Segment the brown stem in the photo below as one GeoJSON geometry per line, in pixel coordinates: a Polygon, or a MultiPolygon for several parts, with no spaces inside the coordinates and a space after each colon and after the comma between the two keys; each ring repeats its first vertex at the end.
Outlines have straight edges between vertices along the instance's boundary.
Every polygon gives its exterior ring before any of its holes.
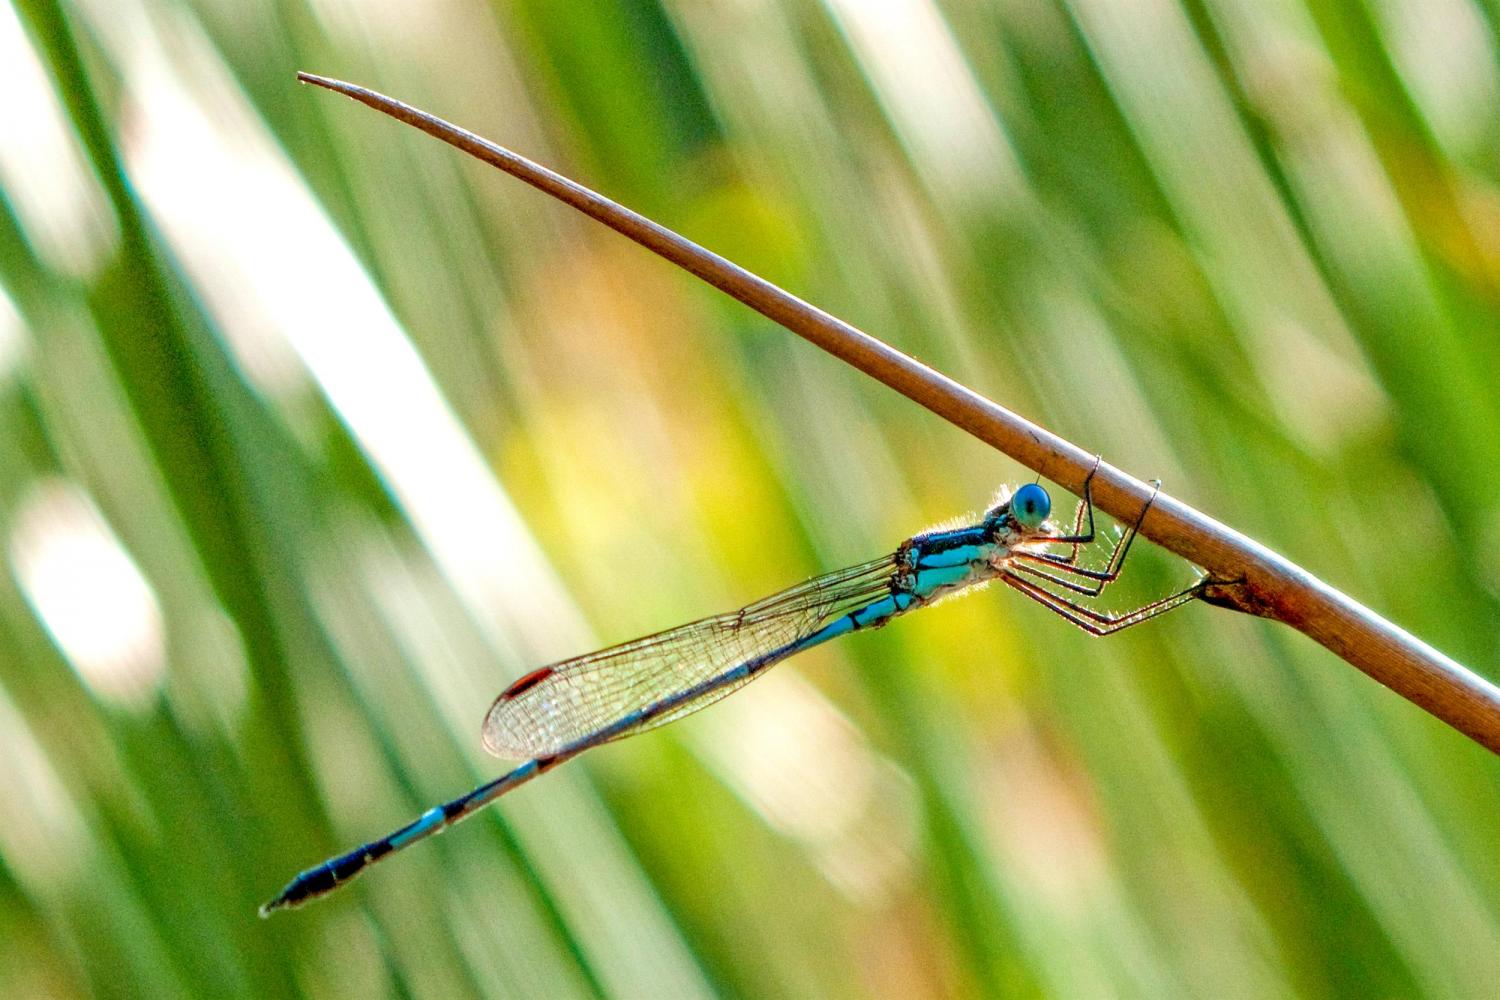
{"type": "MultiPolygon", "coordinates": [[[[453,124],[363,87],[301,72],[299,79],[346,95],[440,139],[570,205],[692,273],[793,332],[885,384],[1042,475],[1078,494],[1096,456],[710,251],[571,180],[453,124]]],[[[1484,746],[1500,754],[1500,689],[1264,546],[1163,493],[1158,495],[1139,529],[1143,536],[1207,570],[1215,582],[1203,595],[1209,603],[1280,621],[1310,636],[1360,670],[1484,746]]],[[[1121,520],[1131,521],[1152,492],[1147,484],[1107,464],[1100,464],[1091,486],[1097,506],[1121,520]]]]}

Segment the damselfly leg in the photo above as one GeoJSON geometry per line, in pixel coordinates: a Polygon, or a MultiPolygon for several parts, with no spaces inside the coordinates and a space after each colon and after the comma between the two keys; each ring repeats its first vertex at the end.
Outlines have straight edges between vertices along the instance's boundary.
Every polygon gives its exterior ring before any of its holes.
{"type": "Polygon", "coordinates": [[[1198,597],[1211,581],[1206,577],[1180,592],[1122,614],[1100,612],[1050,592],[1038,584],[1012,574],[1001,574],[1002,581],[1051,610],[1067,621],[1095,636],[1105,636],[1151,619],[1174,609],[1198,597]]]}
{"type": "Polygon", "coordinates": [[[1067,557],[1054,556],[1053,559],[1071,563],[1075,562],[1081,545],[1092,544],[1096,538],[1093,511],[1091,485],[1103,457],[1096,455],[1095,461],[1083,484],[1083,502],[1076,508],[1072,534],[1054,539],[1057,544],[1070,544],[1070,551],[1067,557]],[[1085,518],[1087,518],[1087,531],[1083,530],[1085,518]]]}
{"type": "Polygon", "coordinates": [[[1072,550],[1065,556],[1054,553],[1024,551],[1015,553],[1016,570],[1030,577],[1046,580],[1072,592],[1091,597],[1099,596],[1106,585],[1117,579],[1141,523],[1159,491],[1161,481],[1153,480],[1153,493],[1133,523],[1116,541],[1104,569],[1100,570],[1079,566],[1077,562],[1081,544],[1087,544],[1095,538],[1091,489],[1092,471],[1084,483],[1084,497],[1075,514],[1075,534],[1056,540],[1071,544],[1072,550]],[[1059,577],[1054,573],[1062,573],[1089,581],[1084,583],[1059,577]],[[1089,525],[1087,533],[1079,533],[1086,513],[1089,525]],[[1048,571],[1037,569],[1037,565],[1046,566],[1048,571]]]}
{"type": "Polygon", "coordinates": [[[1098,570],[1076,565],[1082,547],[1089,544],[1096,538],[1090,482],[1098,466],[1098,459],[1085,481],[1082,501],[1076,511],[1073,534],[1052,540],[1072,547],[1067,554],[1025,551],[1013,553],[1010,565],[1000,574],[1003,581],[1071,623],[1094,635],[1103,636],[1143,622],[1169,611],[1200,595],[1208,581],[1201,580],[1180,592],[1123,613],[1103,612],[1090,608],[1043,585],[1042,581],[1070,592],[1092,598],[1102,594],[1106,586],[1118,579],[1131,545],[1160,488],[1160,481],[1153,481],[1153,492],[1134,521],[1115,543],[1104,569],[1098,570]]]}

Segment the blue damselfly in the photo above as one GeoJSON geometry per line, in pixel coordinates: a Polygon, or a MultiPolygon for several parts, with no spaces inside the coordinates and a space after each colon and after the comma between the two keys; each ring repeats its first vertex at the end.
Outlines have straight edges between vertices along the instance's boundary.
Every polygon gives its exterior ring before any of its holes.
{"type": "Polygon", "coordinates": [[[844,634],[880,627],[896,617],[997,578],[1091,634],[1105,635],[1158,616],[1200,595],[1207,581],[1123,614],[1104,613],[1081,604],[1073,595],[1096,597],[1118,576],[1152,495],[1133,524],[1117,538],[1102,569],[1080,565],[1080,552],[1096,540],[1089,474],[1070,534],[1050,519],[1051,498],[1037,483],[1002,491],[982,517],[966,526],[929,531],[906,540],[890,555],[820,576],[740,609],[534,670],[511,684],[491,705],[483,726],[484,746],[498,756],[527,762],[456,799],[433,808],[395,832],[301,873],[275,898],[261,908],[262,915],[327,894],[382,859],[456,823],[507,792],[595,746],[660,726],[711,704],[792,655],[844,634]]]}

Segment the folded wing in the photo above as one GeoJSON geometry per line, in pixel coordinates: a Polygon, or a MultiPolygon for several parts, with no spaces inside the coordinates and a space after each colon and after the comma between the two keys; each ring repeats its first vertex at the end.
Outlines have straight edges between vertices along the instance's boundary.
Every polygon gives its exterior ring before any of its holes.
{"type": "MultiPolygon", "coordinates": [[[[768,664],[800,650],[797,643],[847,613],[887,594],[896,565],[893,555],[815,578],[732,613],[703,619],[667,631],[540,668],[515,681],[490,707],[483,728],[484,746],[496,756],[521,759],[549,756],[584,740],[635,712],[699,687],[749,661],[769,656],[768,664]]],[[[608,737],[613,739],[660,726],[711,704],[749,681],[748,676],[707,688],[682,704],[608,737]]]]}

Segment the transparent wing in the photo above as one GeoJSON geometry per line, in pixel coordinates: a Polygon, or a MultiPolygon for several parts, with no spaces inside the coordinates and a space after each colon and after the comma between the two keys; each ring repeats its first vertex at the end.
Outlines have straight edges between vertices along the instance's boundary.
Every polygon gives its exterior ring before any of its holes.
{"type": "MultiPolygon", "coordinates": [[[[750,660],[784,650],[827,624],[887,593],[896,564],[893,555],[814,578],[732,613],[703,619],[670,630],[544,667],[518,679],[491,705],[483,727],[483,744],[494,755],[510,758],[545,757],[598,732],[635,711],[695,687],[750,660]]],[[[709,705],[744,684],[745,680],[720,686],[612,737],[616,738],[656,727],[709,705]]]]}

